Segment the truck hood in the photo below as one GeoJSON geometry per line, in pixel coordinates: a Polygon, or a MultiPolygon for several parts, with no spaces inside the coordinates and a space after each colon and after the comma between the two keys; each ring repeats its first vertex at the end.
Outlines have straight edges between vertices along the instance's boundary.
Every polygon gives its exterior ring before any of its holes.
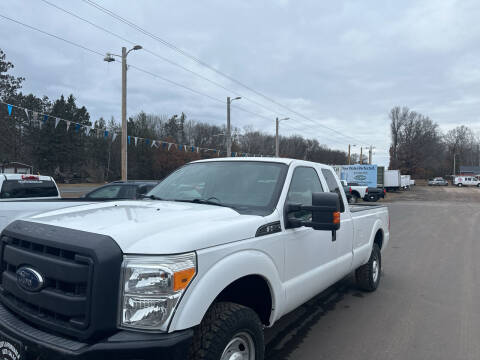
{"type": "Polygon", "coordinates": [[[209,205],[166,201],[119,201],[66,208],[35,215],[23,220],[106,235],[114,239],[125,254],[168,254],[186,252],[254,237],[257,229],[266,222],[263,217],[252,215],[242,215],[229,208],[209,205]]]}

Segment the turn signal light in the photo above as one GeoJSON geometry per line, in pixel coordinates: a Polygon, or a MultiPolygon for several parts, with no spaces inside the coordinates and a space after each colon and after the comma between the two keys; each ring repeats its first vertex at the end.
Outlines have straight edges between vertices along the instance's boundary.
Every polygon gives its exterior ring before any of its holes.
{"type": "Polygon", "coordinates": [[[173,290],[176,291],[182,290],[186,288],[195,275],[195,268],[189,268],[191,269],[182,270],[174,273],[174,277],[173,290]]]}
{"type": "Polygon", "coordinates": [[[333,215],[333,224],[340,224],[340,212],[334,212],[333,215]]]}

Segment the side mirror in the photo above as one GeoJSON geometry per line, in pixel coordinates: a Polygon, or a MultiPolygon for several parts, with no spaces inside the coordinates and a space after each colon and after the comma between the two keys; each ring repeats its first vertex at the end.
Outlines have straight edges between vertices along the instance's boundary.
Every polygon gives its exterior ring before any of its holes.
{"type": "Polygon", "coordinates": [[[316,230],[333,231],[340,229],[340,202],[337,193],[321,192],[323,193],[312,193],[312,206],[309,206],[297,204],[288,204],[286,210],[287,214],[289,213],[303,210],[312,212],[312,221],[290,220],[290,224],[295,227],[302,226],[311,227],[316,230]]]}
{"type": "Polygon", "coordinates": [[[316,230],[328,230],[330,231],[339,230],[340,226],[340,213],[341,209],[339,197],[337,193],[312,193],[312,221],[311,227],[316,230]]]}

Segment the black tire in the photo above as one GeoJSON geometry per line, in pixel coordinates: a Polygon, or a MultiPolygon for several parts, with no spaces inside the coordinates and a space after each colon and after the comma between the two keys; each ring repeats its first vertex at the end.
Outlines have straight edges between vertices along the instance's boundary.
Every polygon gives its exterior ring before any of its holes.
{"type": "Polygon", "coordinates": [[[351,204],[355,204],[358,203],[359,198],[360,197],[355,194],[352,194],[351,203],[351,204]]]}
{"type": "Polygon", "coordinates": [[[204,317],[200,325],[195,329],[193,342],[190,351],[189,360],[220,360],[224,351],[229,343],[238,335],[247,334],[252,338],[254,344],[255,360],[264,360],[264,336],[262,324],[258,316],[252,309],[238,304],[227,302],[220,302],[213,304],[204,317]]]}
{"type": "Polygon", "coordinates": [[[480,189],[480,183],[476,185],[478,186],[476,187],[479,187],[480,189]]]}
{"type": "Polygon", "coordinates": [[[461,187],[464,185],[462,183],[458,183],[457,186],[457,187],[461,187]]]}
{"type": "Polygon", "coordinates": [[[374,243],[371,255],[369,261],[365,264],[357,269],[355,273],[357,286],[361,289],[368,292],[372,292],[376,290],[380,282],[381,274],[381,254],[378,245],[374,243]],[[375,261],[378,265],[377,275],[375,279],[374,275],[374,265],[375,261]]]}

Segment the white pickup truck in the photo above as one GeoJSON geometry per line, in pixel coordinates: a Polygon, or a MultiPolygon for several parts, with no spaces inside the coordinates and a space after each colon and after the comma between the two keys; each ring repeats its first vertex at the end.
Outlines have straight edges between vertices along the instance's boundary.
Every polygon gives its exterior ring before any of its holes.
{"type": "Polygon", "coordinates": [[[280,318],[355,270],[358,287],[373,292],[380,283],[382,261],[381,256],[389,241],[389,217],[387,208],[382,206],[349,206],[339,180],[331,167],[316,163],[287,159],[251,158],[231,159],[227,158],[193,162],[177,170],[149,193],[150,199],[90,204],[55,210],[14,221],[3,230],[0,241],[0,348],[13,359],[121,359],[262,360],[264,356],[264,327],[272,326],[280,318]]]}

